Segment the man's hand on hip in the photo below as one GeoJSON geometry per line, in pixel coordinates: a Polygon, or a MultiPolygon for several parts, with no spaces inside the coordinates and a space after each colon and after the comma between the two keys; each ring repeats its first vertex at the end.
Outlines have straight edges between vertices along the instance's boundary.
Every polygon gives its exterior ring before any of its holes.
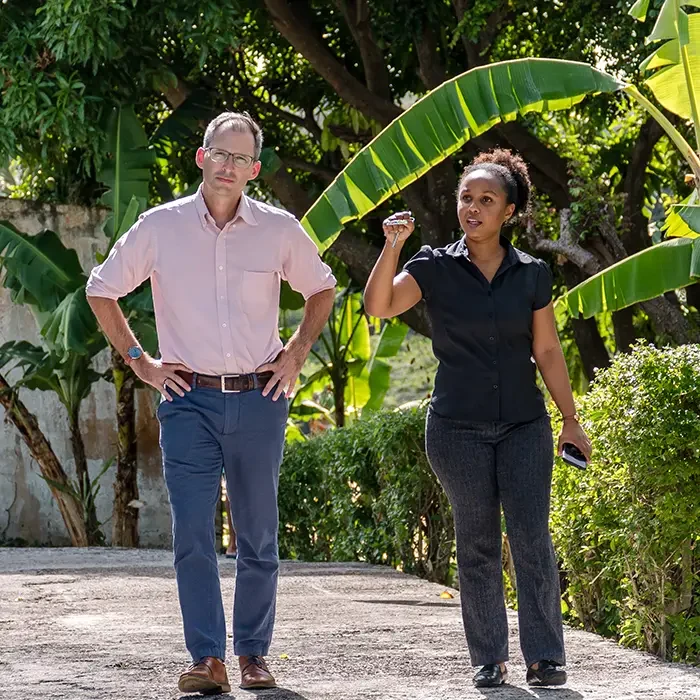
{"type": "Polygon", "coordinates": [[[256,372],[272,371],[273,375],[264,387],[262,394],[266,396],[274,389],[272,400],[276,401],[283,393],[288,399],[292,394],[298,377],[310,351],[310,347],[292,339],[279,354],[273,362],[265,364],[258,368],[256,372]]]}
{"type": "Polygon", "coordinates": [[[191,371],[185,366],[178,363],[164,363],[160,360],[156,360],[144,354],[139,360],[132,362],[130,366],[136,375],[144,382],[156,388],[167,401],[173,401],[170,391],[176,393],[182,397],[185,391],[190,391],[191,387],[183,378],[176,374],[176,370],[191,371]]]}

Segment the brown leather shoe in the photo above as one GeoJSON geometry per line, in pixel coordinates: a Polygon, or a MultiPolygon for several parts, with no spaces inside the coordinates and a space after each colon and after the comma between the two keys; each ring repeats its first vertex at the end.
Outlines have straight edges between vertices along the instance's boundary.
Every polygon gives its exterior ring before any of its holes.
{"type": "Polygon", "coordinates": [[[277,687],[276,682],[269,670],[263,657],[259,656],[239,656],[239,662],[241,673],[241,680],[240,689],[247,689],[273,688],[277,687]]]}
{"type": "Polygon", "coordinates": [[[179,678],[178,689],[182,692],[186,693],[199,692],[204,694],[229,693],[231,689],[227,676],[225,665],[220,659],[213,657],[205,657],[197,663],[193,663],[179,678]]]}

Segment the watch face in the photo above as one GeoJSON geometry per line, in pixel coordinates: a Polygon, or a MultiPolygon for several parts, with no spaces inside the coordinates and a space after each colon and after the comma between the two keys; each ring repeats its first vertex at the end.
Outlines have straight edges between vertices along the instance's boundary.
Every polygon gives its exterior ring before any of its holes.
{"type": "Polygon", "coordinates": [[[141,349],[137,346],[131,346],[127,351],[128,356],[133,359],[137,359],[141,357],[143,353],[141,349]]]}

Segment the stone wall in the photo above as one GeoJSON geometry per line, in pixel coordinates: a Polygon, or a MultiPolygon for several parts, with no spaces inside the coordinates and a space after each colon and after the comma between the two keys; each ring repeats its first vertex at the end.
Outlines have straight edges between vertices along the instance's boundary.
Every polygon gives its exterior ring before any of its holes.
{"type": "MultiPolygon", "coordinates": [[[[33,545],[62,545],[69,544],[61,516],[36,464],[11,422],[1,421],[0,426],[0,541],[20,538],[33,545]]],[[[168,547],[171,541],[170,513],[161,469],[157,422],[155,418],[156,395],[146,389],[137,391],[137,422],[140,500],[145,504],[140,513],[140,540],[142,546],[168,547]]],[[[106,211],[67,205],[40,205],[30,202],[0,198],[0,221],[9,221],[21,231],[33,234],[47,228],[58,233],[66,246],[75,248],[86,272],[95,264],[95,252],[104,250],[106,238],[101,229],[106,211]]],[[[81,422],[91,476],[98,473],[104,461],[116,454],[115,401],[113,385],[102,380],[95,384],[92,392],[82,405],[81,422]]],[[[74,478],[75,470],[71,452],[67,416],[64,408],[52,392],[22,390],[21,398],[35,415],[68,474],[74,478]]],[[[34,318],[27,308],[12,303],[6,290],[0,287],[0,343],[24,339],[38,344],[40,339],[34,318]]],[[[103,476],[97,502],[97,514],[109,541],[111,537],[111,523],[114,471],[113,467],[103,476]]],[[[109,366],[106,350],[97,359],[96,367],[101,371],[109,366]]]]}

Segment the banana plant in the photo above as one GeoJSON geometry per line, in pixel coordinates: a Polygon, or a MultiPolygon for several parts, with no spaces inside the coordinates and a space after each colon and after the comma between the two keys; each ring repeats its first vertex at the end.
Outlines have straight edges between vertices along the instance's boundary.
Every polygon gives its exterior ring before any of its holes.
{"type": "MultiPolygon", "coordinates": [[[[301,222],[322,252],[330,246],[345,225],[367,214],[458,150],[468,141],[500,123],[512,121],[520,115],[566,110],[593,94],[622,92],[641,105],[661,126],[687,162],[697,187],[700,182],[700,158],[693,147],[654,104],[633,85],[584,63],[551,59],[526,58],[480,66],[447,81],[413,104],[364,147],[316,200],[301,222]]],[[[700,217],[692,201],[672,210],[677,216],[674,232],[684,240],[663,242],[608,269],[570,291],[565,299],[571,314],[589,316],[606,309],[615,310],[693,282],[700,273],[700,252],[690,234],[694,227],[700,231],[700,217]],[[658,270],[662,254],[665,262],[673,258],[674,274],[648,276],[647,269],[658,270]]],[[[650,59],[645,69],[661,69],[649,86],[664,107],[691,119],[697,111],[699,89],[692,80],[692,68],[700,55],[700,15],[687,16],[680,5],[700,6],[699,0],[666,0],[649,41],[668,41],[650,59]]],[[[643,20],[649,1],[640,0],[632,10],[635,16],[643,20]]]]}
{"type": "MultiPolygon", "coordinates": [[[[100,201],[111,210],[103,228],[108,241],[104,254],[97,254],[97,262],[102,262],[108,255],[115,243],[134,223],[147,206],[152,167],[155,162],[155,150],[150,146],[144,128],[131,105],[123,105],[113,109],[108,118],[107,127],[109,155],[97,178],[108,188],[100,201]]],[[[130,505],[138,500],[135,400],[136,378],[117,351],[111,350],[111,377],[115,385],[116,401],[117,452],[112,523],[112,544],[116,546],[138,547],[138,509],[130,505]]],[[[155,323],[150,288],[148,281],[120,303],[132,327],[139,335],[146,350],[154,354],[156,347],[155,323]]]]}
{"type": "Polygon", "coordinates": [[[91,367],[92,355],[70,353],[66,359],[52,351],[32,344],[26,341],[10,341],[0,346],[0,370],[20,370],[23,376],[14,383],[13,389],[17,390],[23,387],[31,390],[50,391],[54,393],[65,408],[68,416],[71,444],[76,467],[76,479],[53,480],[42,474],[49,486],[70,496],[80,505],[89,545],[104,545],[105,541],[100,523],[97,519],[94,499],[99,491],[99,481],[105,470],[93,479],[89,479],[84,443],[80,430],[79,415],[82,402],[89,394],[93,384],[102,377],[91,367]]]}
{"type": "MultiPolygon", "coordinates": [[[[81,301],[86,306],[84,291],[86,279],[75,251],[66,247],[52,230],[30,235],[18,231],[10,222],[0,222],[0,269],[3,284],[14,302],[24,304],[32,313],[46,348],[41,348],[21,342],[5,344],[0,350],[0,369],[8,366],[21,372],[21,379],[10,389],[16,393],[20,387],[54,391],[67,411],[79,492],[73,499],[79,506],[85,520],[80,526],[71,519],[76,508],[59,503],[60,509],[75,544],[99,545],[104,542],[97,520],[93,502],[87,498],[91,490],[84,445],[79,426],[80,405],[99,375],[90,369],[92,358],[105,344],[91,313],[80,313],[81,301]],[[81,349],[68,351],[66,345],[81,349]]],[[[10,411],[8,416],[19,420],[16,424],[28,446],[48,443],[35,419],[22,421],[10,411]]],[[[67,484],[67,478],[54,453],[43,450],[46,462],[39,465],[43,476],[56,475],[67,484]]],[[[52,493],[60,501],[71,495],[52,485],[52,493]]]]}
{"type": "Polygon", "coordinates": [[[321,363],[321,368],[304,378],[290,405],[290,415],[299,420],[322,417],[338,427],[344,426],[348,416],[358,416],[365,411],[369,412],[380,408],[390,384],[390,367],[383,359],[396,355],[407,332],[407,325],[396,322],[385,323],[373,350],[371,338],[371,322],[364,311],[361,294],[347,287],[338,293],[326,329],[310,353],[321,363]],[[324,393],[332,396],[332,408],[324,407],[315,397],[324,393]]]}
{"type": "MultiPolygon", "coordinates": [[[[610,266],[572,289],[562,299],[572,316],[588,317],[603,311],[614,311],[655,297],[672,290],[682,288],[700,280],[700,244],[697,239],[700,231],[700,207],[698,200],[700,180],[696,166],[700,144],[700,14],[688,15],[682,7],[700,7],[700,0],[664,0],[652,32],[646,39],[646,44],[664,42],[639,66],[643,72],[652,73],[644,83],[663,108],[692,123],[696,149],[692,148],[655,105],[632,86],[626,89],[664,128],[671,139],[679,148],[691,168],[695,189],[683,202],[668,209],[663,229],[666,240],[610,266]]],[[[631,15],[641,21],[645,20],[650,0],[638,0],[630,10],[631,15]]]]}

